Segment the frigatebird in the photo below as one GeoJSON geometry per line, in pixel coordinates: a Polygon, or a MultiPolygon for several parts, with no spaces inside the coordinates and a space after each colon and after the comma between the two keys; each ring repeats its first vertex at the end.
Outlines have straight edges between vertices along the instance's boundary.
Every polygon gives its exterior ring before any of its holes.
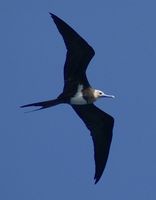
{"type": "Polygon", "coordinates": [[[96,100],[102,97],[107,97],[114,98],[114,95],[108,95],[101,91],[96,89],[92,88],[87,78],[86,74],[86,70],[89,63],[93,57],[95,53],[92,47],[74,30],[66,23],[61,19],[55,15],[51,13],[49,13],[54,21],[59,31],[63,38],[67,50],[66,59],[64,67],[64,85],[63,92],[55,99],[50,100],[41,102],[33,103],[21,106],[22,108],[31,106],[35,106],[40,107],[36,110],[44,109],[53,106],[64,103],[69,104],[75,111],[85,124],[88,129],[90,130],[93,141],[94,147],[95,171],[95,177],[94,175],[95,184],[98,182],[102,175],[105,168],[108,157],[109,152],[112,139],[112,135],[114,123],[114,118],[105,112],[101,110],[93,104],[96,100]]]}

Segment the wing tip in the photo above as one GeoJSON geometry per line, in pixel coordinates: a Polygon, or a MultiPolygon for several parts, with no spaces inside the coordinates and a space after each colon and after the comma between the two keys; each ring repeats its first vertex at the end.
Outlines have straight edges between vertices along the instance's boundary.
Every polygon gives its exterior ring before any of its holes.
{"type": "Polygon", "coordinates": [[[56,16],[52,13],[50,12],[49,12],[49,13],[52,18],[56,16]]]}
{"type": "Polygon", "coordinates": [[[49,13],[50,15],[53,20],[59,19],[56,15],[50,12],[49,13]]]}
{"type": "Polygon", "coordinates": [[[101,177],[102,176],[95,176],[94,179],[95,183],[94,181],[94,184],[97,184],[99,181],[101,177]]]}

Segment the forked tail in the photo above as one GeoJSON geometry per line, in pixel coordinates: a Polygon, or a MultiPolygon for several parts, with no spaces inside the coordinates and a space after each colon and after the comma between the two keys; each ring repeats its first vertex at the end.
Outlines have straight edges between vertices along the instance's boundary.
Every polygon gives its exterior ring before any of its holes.
{"type": "Polygon", "coordinates": [[[51,100],[40,102],[28,104],[21,106],[19,107],[22,108],[35,106],[39,107],[41,107],[35,110],[39,110],[43,109],[57,105],[61,103],[62,103],[64,102],[60,99],[55,99],[51,100]]]}

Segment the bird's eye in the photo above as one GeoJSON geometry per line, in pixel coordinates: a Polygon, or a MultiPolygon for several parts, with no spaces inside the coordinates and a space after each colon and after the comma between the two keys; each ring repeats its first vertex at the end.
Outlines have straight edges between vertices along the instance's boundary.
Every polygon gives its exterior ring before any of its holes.
{"type": "Polygon", "coordinates": [[[100,95],[102,95],[102,92],[99,92],[100,95]]]}

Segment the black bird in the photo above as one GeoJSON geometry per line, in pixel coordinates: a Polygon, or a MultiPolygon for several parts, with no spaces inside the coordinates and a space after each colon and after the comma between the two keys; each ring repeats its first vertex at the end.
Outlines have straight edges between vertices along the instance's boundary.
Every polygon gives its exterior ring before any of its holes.
{"type": "Polygon", "coordinates": [[[93,103],[98,99],[102,97],[109,97],[114,98],[114,95],[108,95],[101,91],[91,87],[86,76],[86,70],[89,63],[93,57],[95,53],[92,47],[74,30],[66,23],[55,15],[51,13],[50,14],[63,38],[67,49],[67,53],[64,68],[64,86],[63,91],[56,99],[40,102],[24,105],[20,107],[22,108],[32,106],[40,107],[38,110],[44,109],[53,106],[63,103],[70,104],[75,111],[78,115],[83,121],[88,129],[90,130],[93,141],[94,147],[95,171],[95,175],[94,177],[95,181],[95,185],[99,181],[105,168],[108,157],[109,152],[112,139],[112,134],[114,123],[113,117],[96,107],[93,103]]]}

